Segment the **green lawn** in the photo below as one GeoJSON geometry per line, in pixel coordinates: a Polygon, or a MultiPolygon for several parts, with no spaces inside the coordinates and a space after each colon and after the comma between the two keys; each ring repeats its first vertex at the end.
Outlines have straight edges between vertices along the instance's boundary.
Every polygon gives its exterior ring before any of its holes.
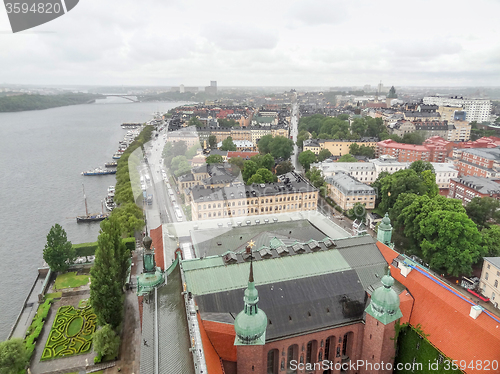
{"type": "Polygon", "coordinates": [[[79,275],[75,272],[68,272],[63,274],[58,275],[55,281],[55,289],[75,288],[81,286],[88,284],[89,280],[89,274],[79,275]]]}
{"type": "Polygon", "coordinates": [[[50,299],[54,299],[63,297],[62,296],[62,292],[55,292],[53,293],[49,293],[45,295],[45,300],[50,299]]]}

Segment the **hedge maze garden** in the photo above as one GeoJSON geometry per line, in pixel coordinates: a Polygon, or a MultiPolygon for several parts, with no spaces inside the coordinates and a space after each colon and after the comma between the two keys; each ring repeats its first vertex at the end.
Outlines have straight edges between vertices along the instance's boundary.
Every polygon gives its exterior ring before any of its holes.
{"type": "Polygon", "coordinates": [[[48,360],[58,358],[71,356],[86,353],[90,351],[92,344],[92,337],[96,329],[96,316],[90,306],[82,308],[76,309],[72,306],[61,306],[58,310],[56,315],[44,349],[42,355],[41,360],[48,360]]]}

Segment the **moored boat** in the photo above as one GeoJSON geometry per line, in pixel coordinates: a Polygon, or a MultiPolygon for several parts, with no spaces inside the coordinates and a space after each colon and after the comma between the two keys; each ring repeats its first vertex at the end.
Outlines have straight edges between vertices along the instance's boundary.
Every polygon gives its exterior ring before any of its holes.
{"type": "Polygon", "coordinates": [[[101,221],[109,217],[108,213],[105,214],[103,210],[100,214],[89,214],[88,212],[86,196],[84,188],[84,185],[82,184],[84,198],[85,206],[85,215],[76,217],[77,223],[92,222],[101,221]]]}
{"type": "Polygon", "coordinates": [[[109,168],[116,167],[117,167],[117,162],[115,161],[111,162],[109,162],[105,163],[105,167],[109,168]]]}
{"type": "Polygon", "coordinates": [[[98,167],[93,170],[86,171],[82,172],[82,175],[86,176],[105,175],[112,174],[116,174],[116,170],[103,169],[98,167]]]}

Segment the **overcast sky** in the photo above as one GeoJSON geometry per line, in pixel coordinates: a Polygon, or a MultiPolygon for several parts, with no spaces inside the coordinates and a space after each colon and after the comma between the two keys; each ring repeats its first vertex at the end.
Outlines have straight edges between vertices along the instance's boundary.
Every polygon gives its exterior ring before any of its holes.
{"type": "Polygon", "coordinates": [[[5,9],[0,8],[0,83],[41,84],[143,85],[172,85],[207,86],[210,80],[217,80],[219,86],[330,86],[375,85],[381,80],[384,85],[445,86],[500,86],[500,0],[373,1],[283,0],[250,1],[204,0],[80,0],[79,4],[64,16],[28,31],[12,34],[5,9]]]}

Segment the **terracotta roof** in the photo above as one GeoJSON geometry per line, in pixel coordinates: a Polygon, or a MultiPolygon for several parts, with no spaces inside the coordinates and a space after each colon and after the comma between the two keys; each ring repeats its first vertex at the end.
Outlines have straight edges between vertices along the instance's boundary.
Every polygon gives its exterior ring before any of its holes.
{"type": "Polygon", "coordinates": [[[155,254],[154,252],[155,258],[156,266],[160,267],[164,272],[164,257],[163,244],[162,225],[161,225],[155,229],[151,229],[149,234],[152,239],[153,243],[153,247],[155,250],[155,254]]]}
{"type": "Polygon", "coordinates": [[[209,374],[222,374],[224,373],[219,355],[218,355],[209,338],[202,322],[199,313],[197,316],[203,348],[207,370],[209,374]]]}
{"type": "Polygon", "coordinates": [[[210,341],[221,359],[227,361],[236,362],[237,360],[236,346],[234,344],[235,336],[236,336],[233,324],[222,323],[204,320],[202,320],[202,324],[205,330],[210,341]]]}
{"type": "MultiPolygon", "coordinates": [[[[496,360],[500,357],[500,322],[483,312],[474,320],[469,314],[473,303],[463,299],[444,287],[445,283],[425,271],[412,270],[406,278],[402,276],[399,269],[391,266],[391,275],[405,286],[414,298],[414,304],[410,317],[410,325],[415,326],[420,324],[424,333],[430,335],[426,338],[446,356],[459,361],[464,359],[468,364],[472,361],[482,360],[482,362],[496,360]]],[[[381,242],[377,242],[378,247],[389,265],[399,254],[381,242]]],[[[485,371],[473,369],[466,369],[465,373],[481,373],[485,371]]]]}
{"type": "Polygon", "coordinates": [[[228,158],[239,157],[246,158],[246,157],[250,158],[251,157],[259,154],[259,152],[255,151],[240,151],[242,152],[234,151],[229,151],[227,155],[228,158]]]}

